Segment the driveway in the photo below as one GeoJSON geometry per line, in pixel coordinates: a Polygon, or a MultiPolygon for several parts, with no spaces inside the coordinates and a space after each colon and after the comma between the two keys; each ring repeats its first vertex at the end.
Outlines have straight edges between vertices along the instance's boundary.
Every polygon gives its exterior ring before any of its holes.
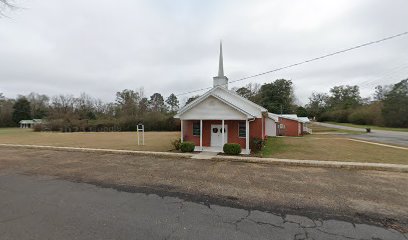
{"type": "MultiPolygon", "coordinates": [[[[403,146],[408,146],[408,132],[390,131],[381,130],[377,130],[371,129],[371,133],[363,134],[354,134],[348,135],[353,138],[382,143],[398,145],[403,146]]],[[[330,124],[328,123],[314,122],[314,124],[332,128],[355,131],[366,132],[365,128],[360,128],[330,124]]]]}
{"type": "Polygon", "coordinates": [[[0,235],[3,240],[14,239],[53,239],[57,240],[68,239],[175,239],[314,239],[370,239],[405,240],[408,236],[394,230],[370,225],[331,219],[312,219],[304,216],[284,214],[273,214],[265,211],[251,210],[188,201],[173,197],[162,197],[152,194],[122,192],[109,188],[103,188],[88,184],[61,180],[45,176],[29,176],[3,171],[0,175],[0,235]]]}

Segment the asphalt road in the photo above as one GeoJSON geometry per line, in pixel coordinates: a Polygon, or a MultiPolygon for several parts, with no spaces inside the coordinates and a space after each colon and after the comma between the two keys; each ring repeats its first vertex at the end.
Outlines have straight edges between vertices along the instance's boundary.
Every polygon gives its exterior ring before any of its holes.
{"type": "MultiPolygon", "coordinates": [[[[397,145],[404,146],[408,146],[408,132],[391,131],[377,130],[371,129],[371,132],[366,134],[360,134],[350,135],[350,137],[358,139],[370,141],[397,145]]],[[[362,128],[358,128],[338,125],[326,123],[316,122],[313,123],[315,124],[327,127],[354,131],[366,132],[366,129],[362,128]]]]}
{"type": "Polygon", "coordinates": [[[3,170],[0,174],[0,236],[1,240],[16,239],[132,239],[323,239],[327,240],[334,239],[408,239],[408,234],[403,234],[393,230],[365,224],[355,224],[351,222],[332,220],[312,219],[301,216],[269,213],[256,210],[249,210],[185,201],[175,197],[160,197],[154,194],[132,193],[118,191],[110,188],[103,188],[88,184],[59,180],[52,177],[23,175],[3,170]]]}

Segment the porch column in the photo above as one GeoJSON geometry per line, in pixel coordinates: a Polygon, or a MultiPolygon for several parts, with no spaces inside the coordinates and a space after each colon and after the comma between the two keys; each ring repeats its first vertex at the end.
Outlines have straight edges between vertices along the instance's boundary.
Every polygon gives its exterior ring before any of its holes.
{"type": "Polygon", "coordinates": [[[180,138],[182,143],[183,141],[183,120],[180,119],[181,129],[181,137],[180,138]]]}
{"type": "Polygon", "coordinates": [[[202,143],[202,139],[203,131],[202,133],[203,129],[203,122],[204,121],[200,120],[200,148],[202,152],[203,148],[202,143]]]}
{"type": "Polygon", "coordinates": [[[222,121],[222,148],[224,145],[224,136],[225,138],[224,134],[225,130],[224,122],[224,118],[222,121]]]}
{"type": "Polygon", "coordinates": [[[246,119],[246,136],[245,134],[246,138],[246,153],[248,154],[250,153],[249,146],[249,121],[250,120],[246,119]]]}

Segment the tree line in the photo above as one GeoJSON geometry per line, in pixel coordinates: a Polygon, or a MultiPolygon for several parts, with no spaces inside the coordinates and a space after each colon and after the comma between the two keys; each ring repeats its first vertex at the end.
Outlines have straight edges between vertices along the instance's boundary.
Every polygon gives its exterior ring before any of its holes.
{"type": "MultiPolygon", "coordinates": [[[[135,90],[126,89],[116,93],[116,98],[114,102],[106,102],[83,93],[78,98],[71,95],[60,95],[52,97],[36,93],[31,93],[26,96],[19,96],[15,99],[7,98],[0,93],[0,127],[15,127],[21,119],[46,119],[48,129],[58,131],[62,129],[69,129],[78,128],[84,131],[115,128],[122,131],[135,131],[138,123],[143,123],[146,130],[165,131],[179,130],[181,124],[174,117],[180,106],[180,102],[175,94],[171,94],[165,99],[161,93],[155,93],[149,97],[145,96],[143,89],[135,90]]],[[[292,80],[279,79],[269,83],[259,84],[249,84],[243,87],[232,89],[242,96],[266,108],[269,112],[287,114],[295,113],[299,116],[309,117],[321,121],[331,121],[394,127],[408,127],[408,79],[403,80],[396,84],[376,87],[374,95],[369,98],[361,98],[359,86],[336,86],[330,89],[329,93],[319,93],[315,92],[309,97],[309,101],[304,107],[296,103],[292,80]]],[[[189,97],[185,104],[189,104],[200,95],[189,97]]]]}
{"type": "Polygon", "coordinates": [[[14,99],[6,98],[0,92],[0,127],[13,127],[17,126],[20,120],[33,119],[47,119],[43,127],[55,131],[78,129],[82,131],[110,129],[114,128],[123,131],[135,131],[138,123],[143,123],[146,130],[168,131],[179,130],[179,122],[173,118],[179,107],[179,101],[174,94],[170,94],[166,99],[159,93],[155,93],[149,97],[145,97],[143,89],[139,89],[138,91],[126,89],[116,93],[116,101],[106,103],[83,92],[78,98],[71,95],[60,95],[52,97],[36,93],[31,93],[25,97],[21,95],[14,99]]]}
{"type": "Polygon", "coordinates": [[[358,86],[338,86],[331,88],[329,93],[313,93],[306,107],[309,116],[321,121],[332,121],[346,123],[351,123],[367,125],[372,125],[392,127],[408,127],[408,78],[392,85],[379,85],[375,87],[375,93],[370,98],[361,98],[358,86]]]}
{"type": "Polygon", "coordinates": [[[309,98],[309,102],[304,106],[296,104],[296,99],[293,92],[293,83],[289,80],[279,79],[273,82],[261,85],[257,84],[249,84],[244,87],[233,89],[240,95],[266,108],[269,112],[286,114],[295,113],[299,116],[312,118],[318,121],[332,121],[336,122],[393,127],[408,127],[408,79],[403,80],[396,84],[375,87],[375,93],[370,98],[362,98],[358,85],[351,86],[347,85],[335,86],[330,89],[329,93],[323,93],[313,92],[309,98]]]}

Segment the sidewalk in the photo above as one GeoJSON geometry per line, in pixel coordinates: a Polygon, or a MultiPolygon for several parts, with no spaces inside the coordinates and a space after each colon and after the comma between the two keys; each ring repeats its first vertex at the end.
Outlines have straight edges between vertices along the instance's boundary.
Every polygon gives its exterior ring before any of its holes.
{"type": "MultiPolygon", "coordinates": [[[[333,168],[340,168],[364,170],[373,170],[399,172],[408,172],[408,165],[397,164],[375,163],[351,162],[332,161],[310,160],[283,159],[273,158],[244,157],[240,156],[220,156],[216,155],[212,160],[225,161],[232,161],[254,163],[277,165],[292,166],[314,167],[333,168]]],[[[70,147],[61,147],[37,145],[4,144],[0,144],[0,147],[13,147],[20,148],[43,149],[51,150],[70,151],[92,152],[103,153],[137,155],[143,155],[160,156],[184,158],[197,158],[197,154],[185,153],[158,152],[125,150],[107,149],[86,148],[70,147]]]]}

